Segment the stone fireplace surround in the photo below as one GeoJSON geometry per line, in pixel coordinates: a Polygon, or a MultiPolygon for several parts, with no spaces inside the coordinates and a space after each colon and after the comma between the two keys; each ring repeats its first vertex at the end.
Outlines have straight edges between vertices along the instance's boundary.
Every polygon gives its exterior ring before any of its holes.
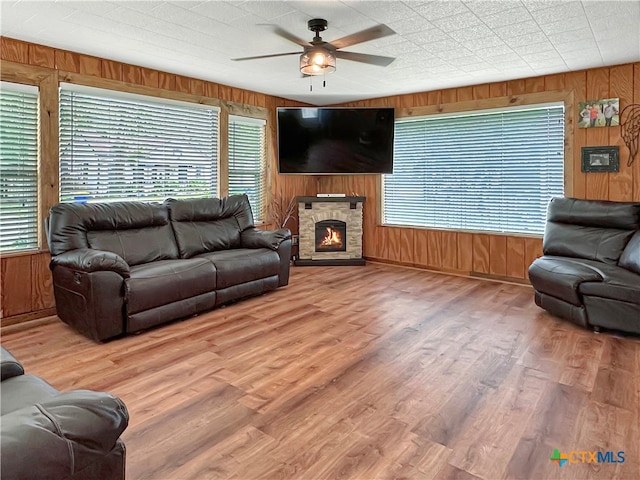
{"type": "Polygon", "coordinates": [[[295,266],[328,265],[364,265],[365,261],[362,255],[363,217],[363,205],[366,199],[365,197],[352,196],[338,197],[313,197],[305,196],[296,198],[298,203],[299,225],[299,257],[295,262],[295,266]],[[316,223],[328,220],[338,220],[346,223],[346,251],[316,251],[316,244],[315,229],[316,223]]]}

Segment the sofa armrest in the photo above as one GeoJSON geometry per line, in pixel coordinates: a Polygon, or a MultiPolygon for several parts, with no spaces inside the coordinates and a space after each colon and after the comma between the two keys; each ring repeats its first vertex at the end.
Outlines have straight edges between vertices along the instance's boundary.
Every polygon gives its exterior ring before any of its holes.
{"type": "Polygon", "coordinates": [[[252,227],[241,232],[241,244],[243,248],[268,248],[272,250],[278,250],[280,244],[286,240],[291,239],[291,233],[289,229],[284,228],[273,230],[262,230],[252,227]]]}
{"type": "Polygon", "coordinates": [[[42,478],[67,478],[95,463],[100,461],[114,449],[120,436],[128,424],[128,412],[122,401],[108,393],[80,390],[62,393],[41,403],[27,406],[4,415],[0,424],[1,452],[1,478],[23,479],[42,478]]]}
{"type": "Polygon", "coordinates": [[[0,371],[1,381],[13,377],[19,376],[24,374],[24,370],[23,367],[17,359],[9,352],[3,347],[0,347],[0,371]]]}
{"type": "Polygon", "coordinates": [[[127,279],[130,275],[130,267],[122,257],[112,252],[105,251],[86,248],[81,248],[68,251],[56,256],[52,257],[50,266],[52,270],[56,266],[61,266],[88,273],[100,271],[112,271],[117,273],[127,279]]]}

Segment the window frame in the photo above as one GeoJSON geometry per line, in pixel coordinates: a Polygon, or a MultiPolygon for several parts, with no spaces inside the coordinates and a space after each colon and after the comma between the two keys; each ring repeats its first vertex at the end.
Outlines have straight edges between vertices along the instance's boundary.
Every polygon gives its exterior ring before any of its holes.
{"type": "Polygon", "coordinates": [[[48,246],[44,224],[45,220],[48,216],[50,206],[57,203],[58,193],[58,177],[56,168],[50,168],[54,160],[57,166],[58,120],[58,72],[45,68],[33,66],[27,66],[13,62],[3,61],[0,71],[0,80],[4,82],[33,86],[38,88],[37,155],[37,247],[28,248],[4,252],[0,253],[1,257],[9,257],[48,251],[48,246]],[[42,160],[44,158],[50,158],[51,162],[44,164],[42,160]]]}
{"type": "MultiPolygon", "coordinates": [[[[425,117],[433,115],[472,113],[477,111],[502,110],[512,107],[541,105],[555,103],[563,103],[565,110],[564,167],[564,196],[569,197],[573,196],[573,176],[574,166],[579,159],[574,158],[573,140],[574,96],[573,91],[559,91],[555,92],[545,92],[498,97],[490,99],[465,101],[452,103],[431,105],[427,106],[396,109],[396,120],[415,117],[425,117]]],[[[378,226],[394,228],[401,228],[429,230],[456,231],[494,235],[541,238],[542,234],[507,232],[501,232],[452,229],[429,226],[416,226],[384,224],[384,176],[380,175],[377,183],[379,195],[377,218],[378,226]]]]}

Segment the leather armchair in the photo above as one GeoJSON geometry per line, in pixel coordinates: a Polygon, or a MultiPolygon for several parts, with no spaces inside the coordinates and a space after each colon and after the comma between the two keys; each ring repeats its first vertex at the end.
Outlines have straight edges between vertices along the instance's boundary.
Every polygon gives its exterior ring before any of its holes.
{"type": "Polygon", "coordinates": [[[54,479],[82,480],[86,479],[116,480],[125,478],[125,448],[120,436],[128,424],[128,413],[125,405],[120,399],[108,393],[80,390],[61,393],[39,377],[25,374],[22,365],[5,348],[1,348],[1,371],[0,476],[11,480],[54,479]]]}

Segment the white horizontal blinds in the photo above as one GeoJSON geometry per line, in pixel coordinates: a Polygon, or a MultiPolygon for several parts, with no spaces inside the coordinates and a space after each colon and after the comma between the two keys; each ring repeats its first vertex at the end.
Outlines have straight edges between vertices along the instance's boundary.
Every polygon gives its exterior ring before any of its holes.
{"type": "Polygon", "coordinates": [[[0,89],[0,251],[12,251],[37,247],[37,206],[38,110],[38,92],[36,87],[28,87],[2,82],[0,89]]]}
{"type": "Polygon", "coordinates": [[[250,202],[255,221],[262,221],[262,215],[265,186],[266,151],[265,132],[265,121],[256,119],[234,116],[229,116],[229,136],[228,140],[229,150],[229,194],[246,194],[250,202]]]}
{"type": "Polygon", "coordinates": [[[491,111],[481,113],[400,120],[396,122],[394,149],[394,174],[384,176],[384,224],[390,224],[501,232],[542,234],[544,230],[547,203],[552,196],[563,195],[564,149],[564,107],[560,105],[515,110],[491,111]]]}
{"type": "Polygon", "coordinates": [[[134,200],[158,201],[168,198],[217,197],[218,135],[218,109],[172,103],[157,103],[136,98],[116,98],[107,91],[99,95],[62,89],[60,93],[60,198],[62,202],[134,200]]]}

